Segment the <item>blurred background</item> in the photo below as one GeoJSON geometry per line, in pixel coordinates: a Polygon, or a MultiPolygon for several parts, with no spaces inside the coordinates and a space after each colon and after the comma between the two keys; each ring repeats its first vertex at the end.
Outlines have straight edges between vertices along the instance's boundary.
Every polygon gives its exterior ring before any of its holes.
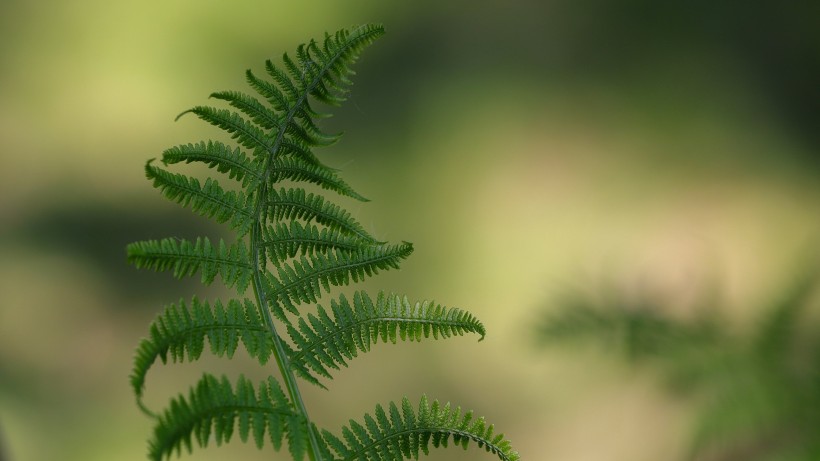
{"type": "MultiPolygon", "coordinates": [[[[651,368],[632,367],[597,349],[545,348],[534,326],[566,306],[567,293],[594,293],[613,289],[629,300],[650,294],[659,313],[686,320],[705,310],[720,316],[719,332],[742,338],[755,329],[774,299],[802,276],[805,262],[817,261],[820,225],[820,11],[817,2],[684,2],[623,1],[381,2],[360,0],[291,2],[144,1],[140,2],[4,0],[0,5],[0,439],[0,460],[144,460],[150,423],[136,408],[127,379],[134,349],[163,304],[197,293],[221,294],[219,286],[203,290],[194,279],[179,283],[166,274],[143,273],[126,265],[124,245],[138,239],[218,233],[224,230],[162,198],[144,178],[143,163],[171,146],[220,136],[217,130],[191,117],[172,122],[177,113],[205,101],[212,90],[245,89],[244,71],[325,32],[365,22],[383,22],[389,33],[363,55],[350,99],[325,126],[347,132],[339,144],[316,152],[372,203],[341,202],[378,238],[413,241],[416,251],[400,271],[385,272],[367,285],[468,309],[485,322],[489,336],[480,344],[473,338],[379,347],[337,375],[327,392],[305,386],[308,406],[319,424],[332,430],[382,403],[423,394],[474,409],[506,433],[525,460],[686,460],[702,402],[696,395],[669,393],[651,368]]],[[[148,401],[160,403],[186,388],[203,370],[261,376],[268,371],[240,357],[237,361],[207,360],[191,365],[159,367],[148,378],[148,401]]],[[[237,442],[195,453],[189,459],[286,459],[237,442]]],[[[472,446],[471,451],[438,450],[429,459],[492,459],[472,446]]],[[[817,321],[818,296],[801,297],[808,321],[817,321]]]]}

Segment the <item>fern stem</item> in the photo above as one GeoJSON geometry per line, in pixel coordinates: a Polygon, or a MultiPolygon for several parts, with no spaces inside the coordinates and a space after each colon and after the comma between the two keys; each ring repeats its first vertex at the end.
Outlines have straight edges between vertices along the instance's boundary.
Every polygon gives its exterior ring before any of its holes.
{"type": "MultiPolygon", "coordinates": [[[[311,423],[294,374],[291,367],[280,336],[277,332],[265,295],[262,283],[260,268],[264,262],[264,249],[261,243],[262,224],[258,221],[253,227],[251,237],[251,244],[254,261],[253,286],[259,308],[272,337],[274,346],[273,355],[283,379],[291,401],[297,410],[305,418],[309,439],[308,456],[311,461],[323,461],[316,436],[311,423]]],[[[261,189],[265,189],[264,182],[261,189]]]]}
{"type": "Polygon", "coordinates": [[[269,182],[276,154],[283,140],[287,125],[291,123],[299,106],[304,102],[307,96],[307,91],[290,110],[279,130],[270,154],[265,159],[266,163],[256,199],[257,205],[255,215],[257,220],[253,226],[251,237],[251,244],[254,261],[253,284],[259,308],[272,335],[274,347],[273,355],[285,384],[289,396],[292,403],[305,419],[309,441],[307,453],[310,461],[323,461],[316,434],[312,425],[294,374],[280,337],[277,331],[266,299],[261,276],[262,267],[266,267],[267,261],[262,235],[264,226],[268,219],[267,215],[268,209],[262,197],[267,197],[269,182]]]}
{"type": "Polygon", "coordinates": [[[316,433],[311,423],[292,369],[281,339],[276,330],[272,316],[266,300],[261,275],[261,269],[267,265],[266,255],[262,241],[263,226],[267,223],[268,208],[264,199],[267,195],[275,158],[283,142],[287,128],[293,121],[297,113],[306,102],[310,93],[321,81],[322,76],[326,74],[343,54],[342,48],[326,61],[324,68],[317,72],[312,81],[304,87],[295,103],[291,106],[279,127],[275,140],[265,159],[263,178],[257,190],[255,217],[256,221],[253,226],[251,237],[251,245],[254,262],[253,279],[254,288],[259,308],[272,335],[274,346],[274,356],[292,402],[305,419],[309,438],[308,455],[311,461],[323,461],[316,433]]]}

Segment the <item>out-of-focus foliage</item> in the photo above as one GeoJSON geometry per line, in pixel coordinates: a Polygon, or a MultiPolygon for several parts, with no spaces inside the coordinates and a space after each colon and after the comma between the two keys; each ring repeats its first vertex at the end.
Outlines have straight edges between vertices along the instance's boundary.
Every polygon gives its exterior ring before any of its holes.
{"type": "Polygon", "coordinates": [[[597,298],[585,295],[572,296],[556,310],[545,315],[537,329],[537,336],[542,345],[597,345],[609,353],[624,357],[630,364],[658,371],[669,389],[692,398],[698,408],[690,436],[689,451],[682,459],[725,461],[736,460],[775,460],[810,461],[820,458],[820,438],[815,430],[820,426],[820,321],[810,307],[817,307],[818,271],[807,270],[781,292],[748,331],[739,332],[706,305],[694,320],[677,318],[664,310],[664,301],[648,297],[633,299],[613,293],[597,298]]]}

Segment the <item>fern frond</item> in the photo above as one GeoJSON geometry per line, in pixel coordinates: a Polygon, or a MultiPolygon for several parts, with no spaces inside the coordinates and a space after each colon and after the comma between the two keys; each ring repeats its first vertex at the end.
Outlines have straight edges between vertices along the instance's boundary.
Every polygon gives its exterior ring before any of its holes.
{"type": "Polygon", "coordinates": [[[271,333],[264,324],[254,303],[246,298],[243,302],[231,299],[225,306],[218,299],[212,307],[207,301],[201,301],[194,297],[189,308],[182,299],[178,304],[170,304],[151,324],[149,337],[142,340],[136,352],[130,380],[140,407],[150,413],[142,403],[146,374],[158,357],[165,364],[169,355],[173,362],[180,362],[187,361],[197,361],[203,352],[206,337],[213,355],[232,357],[240,342],[244,345],[250,356],[258,360],[260,364],[266,364],[270,357],[273,349],[271,333]]]}
{"type": "Polygon", "coordinates": [[[319,100],[332,105],[337,105],[344,101],[343,88],[352,84],[348,77],[354,74],[350,65],[356,61],[361,50],[385,33],[381,25],[364,25],[352,31],[341,30],[332,35],[326,34],[322,49],[315,41],[299,50],[300,59],[305,67],[316,74],[329,74],[326,78],[320,80],[321,85],[315,85],[311,90],[311,95],[319,100]],[[322,57],[321,62],[329,64],[323,67],[307,65],[313,60],[311,54],[322,57]],[[333,57],[341,54],[345,59],[333,59],[333,57]]]}
{"type": "Polygon", "coordinates": [[[137,267],[161,271],[172,271],[174,276],[178,278],[190,276],[201,270],[201,280],[203,284],[210,285],[218,274],[227,287],[235,287],[242,294],[248,286],[253,272],[253,266],[249,258],[248,250],[241,239],[229,247],[221,238],[217,246],[212,245],[209,238],[197,238],[194,243],[189,240],[169,238],[158,240],[151,240],[132,243],[127,246],[128,261],[137,267]]]}
{"type": "Polygon", "coordinates": [[[297,117],[299,123],[291,123],[287,129],[287,133],[290,139],[310,146],[328,146],[334,144],[341,136],[341,134],[327,134],[320,130],[317,125],[313,122],[313,116],[301,115],[297,117]]]}
{"type": "Polygon", "coordinates": [[[300,181],[304,181],[316,184],[327,190],[331,190],[340,194],[354,198],[360,201],[367,202],[368,200],[356,192],[334,172],[328,168],[321,165],[311,164],[299,158],[278,157],[273,163],[271,173],[271,181],[278,182],[283,180],[300,181]]]}
{"type": "Polygon", "coordinates": [[[180,114],[178,118],[188,113],[192,113],[196,115],[201,119],[211,124],[220,128],[230,134],[232,139],[236,140],[243,146],[253,151],[254,155],[270,155],[275,154],[276,150],[272,141],[259,127],[254,124],[247,121],[237,113],[222,109],[218,109],[206,106],[197,106],[180,114]]]}
{"type": "Polygon", "coordinates": [[[222,173],[227,173],[230,178],[241,182],[244,189],[251,189],[250,181],[258,182],[263,179],[260,163],[250,159],[238,148],[232,149],[222,143],[215,141],[208,141],[195,144],[180,145],[163,151],[162,162],[167,165],[183,162],[187,163],[196,162],[202,162],[222,173]]]}
{"type": "Polygon", "coordinates": [[[349,213],[337,205],[324,200],[323,196],[307,193],[302,189],[295,189],[281,189],[280,191],[270,190],[269,203],[271,210],[271,218],[278,221],[300,219],[306,222],[314,221],[333,230],[337,230],[373,243],[378,242],[366,232],[358,222],[353,219],[349,213]]]}
{"type": "Polygon", "coordinates": [[[287,112],[283,131],[280,127],[280,139],[285,132],[304,134],[309,136],[296,136],[309,145],[325,145],[336,141],[337,135],[325,135],[313,125],[311,120],[321,115],[311,108],[308,95],[328,104],[337,104],[343,100],[341,93],[344,87],[352,83],[344,77],[352,73],[350,67],[358,58],[360,52],[384,33],[383,27],[379,25],[365,25],[351,31],[343,30],[333,36],[327,35],[324,42],[324,49],[320,50],[317,46],[309,47],[302,45],[297,48],[298,65],[286,52],[282,58],[285,70],[281,70],[270,62],[266,63],[266,70],[278,85],[279,91],[293,104],[286,104],[287,112]],[[299,125],[303,131],[287,131],[292,125],[299,125]],[[328,90],[328,86],[337,89],[339,94],[334,94],[328,90]]]}
{"type": "Polygon", "coordinates": [[[519,460],[507,441],[482,420],[423,398],[415,414],[406,398],[399,407],[391,403],[388,412],[377,405],[375,416],[365,415],[363,424],[351,421],[340,439],[310,423],[296,375],[321,386],[320,379],[377,343],[445,338],[468,333],[486,334],[483,325],[469,313],[425,301],[411,304],[406,298],[380,293],[375,301],[362,291],[354,294],[352,304],[343,296],[331,301],[329,311],[318,305],[318,313],[301,316],[297,304],[314,303],[332,287],[361,281],[383,270],[396,268],[414,250],[410,243],[391,245],[376,240],[344,209],[321,196],[290,185],[306,182],[357,200],[367,201],[314,155],[311,148],[333,144],[341,135],[325,133],[317,121],[328,116],[312,106],[339,105],[348,96],[353,65],[362,50],[385,32],[380,25],[367,25],[299,45],[293,55],[284,54],[279,65],[267,60],[264,79],[247,70],[246,81],[256,94],[233,91],[212,92],[211,98],[227,103],[229,110],[200,105],[186,111],[228,133],[238,146],[211,141],[168,148],[161,157],[164,164],[200,162],[241,183],[242,192],[226,191],[215,179],[199,180],[146,163],[146,175],[165,196],[202,215],[230,225],[238,234],[233,245],[198,237],[195,241],[170,238],[132,243],[127,248],[128,260],[139,268],[168,271],[179,278],[200,272],[203,284],[211,284],[218,274],[226,286],[243,293],[253,281],[254,298],[207,302],[196,299],[169,305],[151,325],[150,334],[138,347],[130,380],[140,407],[157,420],[148,454],[155,461],[167,459],[175,452],[229,441],[236,431],[243,442],[251,436],[260,448],[267,437],[277,451],[286,438],[292,460],[332,461],[334,451],[347,460],[391,461],[427,453],[430,445],[445,446],[450,442],[465,446],[472,440],[505,461],[519,460]],[[261,365],[274,357],[288,395],[272,377],[255,387],[241,375],[236,383],[206,374],[186,394],[178,396],[159,414],[152,413],[142,402],[147,374],[157,360],[194,361],[202,356],[207,338],[212,354],[231,358],[241,343],[261,365]],[[289,332],[292,343],[278,334],[274,315],[289,332]]]}
{"type": "Polygon", "coordinates": [[[261,127],[268,130],[275,130],[279,128],[280,122],[278,116],[254,97],[248,95],[237,91],[224,91],[212,93],[209,97],[226,101],[231,105],[251,118],[251,120],[261,127]]]}
{"type": "MultiPolygon", "coordinates": [[[[265,69],[269,76],[272,77],[278,87],[285,96],[285,100],[294,102],[300,99],[300,91],[287,74],[287,73],[272,63],[272,61],[267,60],[265,64],[265,69]]],[[[284,110],[289,111],[293,105],[293,102],[284,104],[284,110]]],[[[286,52],[282,57],[283,62],[287,65],[289,58],[286,52]]]]}
{"type": "Polygon", "coordinates": [[[324,254],[319,253],[309,256],[304,256],[287,264],[282,264],[277,267],[278,279],[269,275],[270,292],[270,299],[280,300],[284,299],[297,304],[303,302],[307,303],[316,302],[322,291],[330,291],[330,285],[337,286],[348,285],[351,278],[357,282],[382,270],[399,267],[399,261],[409,256],[413,250],[412,244],[406,242],[400,245],[391,246],[387,245],[365,247],[351,253],[339,251],[335,251],[324,254]]]}
{"type": "Polygon", "coordinates": [[[520,458],[517,452],[512,449],[509,441],[505,439],[503,434],[494,434],[494,425],[488,425],[483,418],[474,419],[473,412],[468,412],[462,415],[460,407],[452,408],[449,403],[442,406],[437,400],[430,404],[424,395],[419,403],[418,412],[414,413],[408,398],[402,399],[401,410],[391,401],[387,412],[380,404],[375,407],[375,418],[367,413],[363,416],[364,424],[350,420],[349,425],[342,428],[343,441],[328,431],[323,431],[324,442],[335,451],[343,461],[397,461],[410,458],[418,459],[421,451],[427,456],[431,443],[434,448],[447,447],[451,440],[454,445],[459,445],[466,449],[470,441],[474,441],[479,447],[505,461],[516,461],[520,458]]]}
{"type": "Polygon", "coordinates": [[[159,189],[167,198],[180,204],[185,207],[190,206],[193,211],[205,217],[213,218],[218,222],[222,223],[226,222],[241,235],[245,235],[249,230],[253,216],[248,197],[242,192],[224,191],[215,179],[208,178],[203,187],[197,179],[180,174],[171,173],[150,164],[154,160],[149,160],[145,166],[146,178],[153,180],[153,186],[159,189]]]}
{"type": "Polygon", "coordinates": [[[279,146],[279,151],[281,156],[289,156],[300,159],[309,164],[314,165],[319,165],[327,169],[331,169],[320,161],[310,149],[310,147],[298,141],[284,137],[279,146]]]}
{"type": "MultiPolygon", "coordinates": [[[[256,445],[261,448],[267,432],[271,445],[278,451],[281,447],[284,434],[292,429],[295,413],[277,381],[271,377],[260,383],[257,391],[249,380],[240,376],[234,388],[225,376],[220,379],[206,373],[190,391],[187,398],[181,395],[171,401],[169,406],[158,419],[154,431],[153,437],[149,442],[149,458],[155,461],[168,460],[173,452],[180,454],[184,446],[190,454],[194,439],[199,447],[206,448],[212,436],[217,445],[229,442],[237,428],[240,439],[245,443],[251,434],[256,445]]],[[[297,426],[295,437],[304,437],[304,431],[297,426]]]]}
{"type": "Polygon", "coordinates": [[[345,234],[337,230],[331,230],[327,228],[320,229],[311,224],[302,225],[297,221],[291,221],[289,225],[282,223],[265,228],[262,244],[268,253],[269,260],[275,264],[300,254],[304,255],[333,250],[352,252],[364,246],[372,245],[373,243],[345,234]]]}
{"type": "Polygon", "coordinates": [[[269,82],[263,79],[258,78],[249,68],[246,72],[246,81],[255,91],[265,98],[274,109],[280,112],[287,112],[289,106],[285,95],[278,89],[276,85],[269,82]]]}
{"type": "Polygon", "coordinates": [[[481,322],[468,312],[455,308],[448,308],[428,301],[412,303],[405,297],[394,294],[386,295],[380,291],[375,303],[365,292],[358,291],[354,294],[352,307],[344,295],[331,302],[332,318],[320,304],[317,309],[317,315],[309,314],[307,320],[300,318],[297,326],[287,325],[288,333],[298,349],[290,352],[289,357],[294,370],[301,376],[316,385],[318,381],[308,369],[324,377],[331,378],[328,368],[338,369],[361,352],[368,352],[372,345],[381,341],[395,344],[398,338],[404,341],[420,341],[427,338],[442,339],[476,332],[483,339],[486,332],[481,322]]]}

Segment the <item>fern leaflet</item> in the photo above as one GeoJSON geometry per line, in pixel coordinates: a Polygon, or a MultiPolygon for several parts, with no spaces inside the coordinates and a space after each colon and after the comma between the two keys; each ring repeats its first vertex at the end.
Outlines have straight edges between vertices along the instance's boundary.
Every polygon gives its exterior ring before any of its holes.
{"type": "Polygon", "coordinates": [[[306,193],[304,189],[283,189],[279,191],[270,191],[269,203],[272,213],[272,218],[277,221],[301,219],[306,222],[315,221],[333,230],[337,230],[370,242],[376,242],[347,211],[332,203],[325,201],[323,197],[312,193],[306,193]]]}
{"type": "Polygon", "coordinates": [[[248,249],[241,240],[230,246],[220,239],[216,247],[206,238],[197,238],[194,243],[189,240],[168,238],[160,240],[152,240],[133,243],[127,246],[128,260],[137,267],[151,269],[158,271],[172,271],[174,276],[178,278],[189,276],[201,271],[202,284],[210,285],[218,274],[228,288],[235,287],[242,294],[250,283],[253,268],[250,262],[248,249]]]}
{"type": "Polygon", "coordinates": [[[165,364],[170,356],[173,362],[191,361],[198,360],[204,349],[205,339],[210,345],[210,350],[214,355],[232,357],[240,342],[244,345],[249,354],[264,365],[269,359],[273,349],[272,340],[260,317],[255,304],[247,299],[243,302],[231,300],[224,306],[218,299],[212,307],[208,302],[194,298],[189,308],[183,301],[168,306],[165,310],[150,326],[150,337],[141,341],[136,353],[134,368],[131,375],[131,381],[134,392],[143,410],[151,414],[142,402],[145,378],[149,369],[158,357],[165,364]]]}
{"type": "Polygon", "coordinates": [[[309,224],[303,226],[297,221],[291,221],[289,225],[282,223],[265,228],[262,244],[267,251],[268,258],[272,263],[277,264],[297,255],[310,255],[331,250],[351,252],[371,244],[370,242],[345,234],[337,230],[332,230],[325,228],[320,230],[316,226],[309,224]]]}
{"type": "Polygon", "coordinates": [[[321,294],[321,290],[330,291],[330,285],[339,286],[348,285],[351,278],[357,283],[367,277],[389,268],[397,268],[400,260],[407,257],[412,251],[412,245],[408,243],[395,246],[371,246],[360,248],[355,253],[338,252],[318,253],[295,260],[290,264],[283,264],[277,267],[279,278],[268,276],[270,298],[296,303],[315,303],[321,294]]]}
{"type": "MultiPolygon", "coordinates": [[[[285,432],[297,431],[295,437],[306,437],[299,424],[293,425],[298,417],[276,380],[269,378],[261,383],[256,391],[250,381],[240,376],[234,388],[226,377],[219,379],[206,373],[189,393],[188,397],[178,396],[157,420],[153,437],[149,442],[149,456],[151,460],[159,461],[175,452],[179,454],[184,446],[188,452],[192,452],[192,436],[200,447],[206,448],[212,436],[218,446],[230,440],[237,427],[240,438],[244,443],[252,433],[255,444],[261,448],[267,432],[271,445],[278,450],[281,446],[285,432]]],[[[302,442],[296,442],[297,447],[302,442]]]]}
{"type": "Polygon", "coordinates": [[[369,201],[357,193],[341,179],[331,170],[323,165],[311,164],[298,157],[294,158],[283,157],[274,161],[271,172],[273,181],[289,180],[296,181],[304,181],[316,184],[325,189],[331,190],[343,195],[351,197],[361,201],[369,201]]]}
{"type": "Polygon", "coordinates": [[[297,374],[312,383],[322,385],[310,370],[327,378],[331,378],[328,368],[337,369],[341,366],[347,366],[347,361],[357,356],[359,352],[367,352],[378,340],[395,344],[398,339],[409,341],[420,341],[431,336],[435,339],[476,332],[483,339],[486,332],[481,322],[467,312],[454,308],[449,309],[427,301],[411,304],[407,298],[392,294],[379,293],[375,303],[365,292],[357,291],[354,296],[352,307],[344,295],[331,302],[333,319],[320,304],[316,315],[308,314],[307,319],[299,318],[297,326],[288,325],[288,333],[298,349],[289,351],[290,362],[297,374]]]}
{"type": "Polygon", "coordinates": [[[212,141],[177,146],[163,152],[162,162],[166,165],[182,162],[202,162],[222,173],[227,173],[230,178],[241,182],[243,188],[252,188],[255,184],[250,181],[262,181],[262,172],[260,163],[250,159],[238,148],[233,149],[219,142],[212,141]]]}
{"type": "Polygon", "coordinates": [[[230,133],[232,138],[236,140],[243,146],[252,150],[255,156],[263,156],[266,154],[274,154],[276,149],[271,139],[265,134],[261,128],[247,121],[238,114],[227,110],[204,106],[198,106],[180,114],[178,118],[187,113],[192,113],[196,115],[201,119],[230,133]]]}
{"type": "Polygon", "coordinates": [[[460,407],[452,408],[449,403],[442,406],[435,400],[430,405],[425,395],[421,397],[417,413],[413,412],[412,406],[407,398],[403,398],[401,411],[393,402],[389,406],[389,416],[379,404],[375,410],[375,418],[368,414],[363,415],[364,425],[351,419],[349,425],[342,428],[343,440],[327,431],[323,431],[324,442],[335,451],[343,461],[361,460],[366,461],[396,461],[409,458],[418,459],[420,453],[429,454],[429,447],[447,447],[450,441],[455,445],[459,445],[466,449],[470,441],[474,441],[480,447],[506,461],[517,461],[519,457],[503,434],[495,434],[493,425],[488,425],[483,418],[474,419],[472,412],[468,412],[462,415],[460,407]]]}
{"type": "Polygon", "coordinates": [[[253,214],[249,205],[249,198],[242,192],[224,191],[215,179],[208,178],[203,187],[197,179],[179,174],[173,174],[152,165],[150,160],[145,167],[147,177],[153,181],[155,187],[161,190],[166,197],[184,206],[190,206],[193,211],[203,216],[212,218],[221,223],[228,222],[233,229],[237,230],[240,235],[246,234],[252,222],[253,214]]]}

